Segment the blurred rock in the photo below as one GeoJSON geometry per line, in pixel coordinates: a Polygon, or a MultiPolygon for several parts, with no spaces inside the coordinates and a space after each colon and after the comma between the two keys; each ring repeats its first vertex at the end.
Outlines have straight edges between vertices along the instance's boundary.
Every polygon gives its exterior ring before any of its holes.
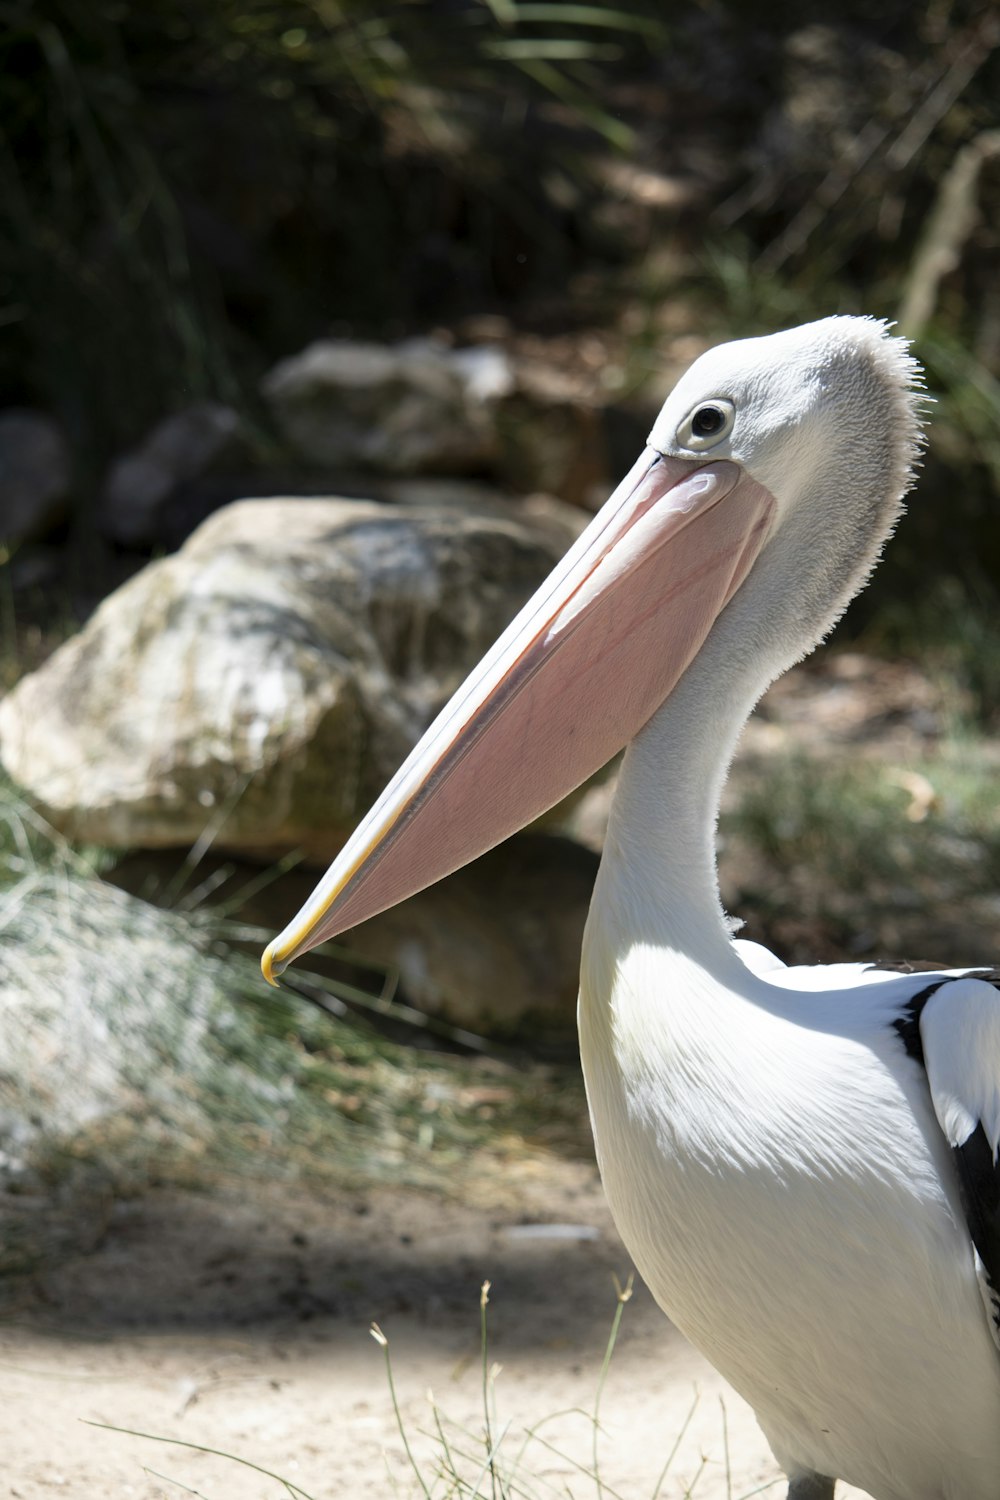
{"type": "Polygon", "coordinates": [[[497,456],[492,406],[512,385],[512,373],[504,352],[489,346],[454,351],[430,339],[416,339],[392,346],[333,340],[318,342],[274,367],[261,386],[277,423],[293,450],[308,463],[328,469],[362,468],[396,474],[481,472],[489,468],[497,456]]]}
{"type": "Polygon", "coordinates": [[[239,502],[212,516],[176,555],[151,564],[104,602],[84,628],[0,702],[0,760],[52,823],[78,838],[117,847],[188,845],[210,832],[225,847],[271,853],[301,846],[316,858],[330,858],[438,710],[549,570],[563,549],[516,507],[503,517],[469,508],[388,506],[360,500],[271,500],[239,502]]]}
{"type": "Polygon", "coordinates": [[[401,994],[418,1008],[462,1028],[489,1036],[538,1040],[564,1040],[575,1035],[580,955],[584,927],[600,857],[568,838],[530,832],[513,838],[447,879],[352,930],[340,939],[346,949],[399,971],[401,994]]]}
{"type": "Polygon", "coordinates": [[[498,454],[496,469],[501,484],[517,493],[542,492],[594,511],[611,492],[604,414],[599,408],[547,392],[540,382],[529,388],[519,388],[500,404],[496,414],[498,454]]]}
{"type": "Polygon", "coordinates": [[[59,519],[64,509],[71,479],[71,461],[67,443],[58,425],[43,413],[28,409],[12,408],[0,413],[0,544],[15,545],[23,540],[42,537],[59,519]]]}
{"type": "Polygon", "coordinates": [[[640,165],[630,158],[619,155],[609,155],[595,162],[595,172],[609,193],[629,203],[653,210],[687,210],[705,198],[705,184],[696,177],[665,173],[640,165]]]}
{"type": "Polygon", "coordinates": [[[483,482],[440,478],[413,478],[402,480],[383,480],[370,486],[374,498],[405,506],[453,507],[502,520],[515,516],[530,525],[532,532],[546,537],[559,555],[569,548],[586,527],[591,517],[579,507],[565,502],[547,493],[532,493],[517,499],[483,482]]]}
{"type": "Polygon", "coordinates": [[[264,380],[263,389],[278,425],[294,451],[308,463],[336,473],[360,468],[387,475],[451,474],[490,475],[514,493],[544,492],[576,504],[592,505],[595,493],[607,488],[608,465],[601,407],[583,400],[569,378],[533,359],[512,361],[504,349],[486,344],[453,350],[429,338],[388,346],[337,341],[320,342],[278,365],[264,380]]]}
{"type": "Polygon", "coordinates": [[[163,420],[149,433],[140,446],[116,461],[109,474],[100,501],[101,524],[106,535],[125,546],[143,546],[166,540],[165,531],[171,530],[170,508],[191,508],[190,485],[226,465],[246,464],[249,445],[240,415],[229,406],[201,401],[163,420]]]}

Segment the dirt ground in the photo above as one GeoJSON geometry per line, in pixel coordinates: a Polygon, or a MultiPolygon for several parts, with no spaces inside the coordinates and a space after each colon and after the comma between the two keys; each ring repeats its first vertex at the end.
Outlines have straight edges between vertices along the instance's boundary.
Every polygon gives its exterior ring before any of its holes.
{"type": "MultiPolygon", "coordinates": [[[[210,1194],[160,1192],[118,1207],[98,1248],[38,1273],[0,1319],[0,1498],[47,1500],[60,1493],[76,1500],[172,1500],[189,1493],[211,1500],[288,1500],[288,1487],[231,1461],[86,1425],[104,1423],[226,1450],[276,1473],[316,1500],[421,1495],[401,1445],[387,1389],[383,1353],[367,1332],[372,1319],[388,1334],[403,1417],[432,1492],[439,1446],[420,1434],[430,1426],[429,1388],[445,1418],[468,1427],[469,1437],[449,1426],[457,1466],[473,1484],[483,1466],[479,1287],[490,1279],[489,1358],[502,1366],[496,1382],[497,1427],[511,1423],[501,1451],[514,1454],[523,1428],[561,1411],[526,1452],[522,1480],[528,1494],[591,1497],[598,1489],[575,1465],[590,1466],[593,1430],[589,1418],[616,1298],[613,1279],[630,1270],[590,1165],[553,1160],[507,1205],[491,1211],[385,1189],[319,1202],[290,1187],[235,1187],[210,1194]]],[[[602,1402],[600,1462],[606,1500],[651,1500],[664,1462],[697,1395],[697,1407],[661,1491],[664,1500],[736,1500],[775,1479],[775,1466],[747,1408],[669,1326],[640,1286],[623,1314],[625,1318],[602,1402]]]]}

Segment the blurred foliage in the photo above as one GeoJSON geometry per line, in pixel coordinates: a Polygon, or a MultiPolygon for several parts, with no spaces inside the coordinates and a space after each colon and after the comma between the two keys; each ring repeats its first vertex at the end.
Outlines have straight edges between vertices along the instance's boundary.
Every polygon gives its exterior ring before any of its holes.
{"type": "Polygon", "coordinates": [[[933,682],[947,708],[953,730],[958,734],[1000,731],[1000,620],[994,583],[977,564],[958,575],[944,571],[918,594],[884,598],[865,630],[866,645],[882,658],[915,655],[933,682]]]}
{"type": "Polygon", "coordinates": [[[539,177],[556,157],[570,170],[582,137],[624,148],[632,132],[600,104],[592,70],[624,67],[664,35],[654,10],[635,0],[625,13],[598,6],[400,3],[324,0],[151,0],[16,0],[2,7],[4,30],[0,51],[0,185],[8,223],[0,260],[0,316],[12,334],[0,375],[5,398],[29,394],[58,409],[78,440],[104,450],[179,400],[210,392],[233,398],[245,364],[298,345],[341,318],[379,328],[504,296],[506,274],[532,257],[529,279],[543,261],[554,283],[565,268],[566,236],[553,213],[554,190],[539,177]]]}
{"type": "Polygon", "coordinates": [[[1000,567],[1000,531],[988,514],[1000,472],[1000,148],[995,140],[1000,82],[1000,16],[990,0],[843,0],[833,9],[790,0],[629,0],[618,6],[533,0],[3,0],[0,40],[0,403],[27,402],[52,410],[68,428],[82,466],[81,508],[107,460],[165,412],[207,394],[253,409],[257,378],[268,362],[328,332],[393,337],[490,311],[545,332],[581,324],[617,328],[634,347],[633,372],[608,386],[639,405],[661,381],[677,334],[731,337],[839,311],[906,312],[939,401],[921,506],[896,539],[878,593],[902,598],[932,559],[955,577],[977,568],[988,591],[1000,567]]]}
{"type": "Polygon", "coordinates": [[[748,921],[745,935],[766,942],[792,964],[906,956],[951,965],[992,962],[1000,882],[1000,812],[997,807],[995,753],[983,742],[959,732],[919,756],[895,762],[882,749],[877,757],[812,756],[793,750],[736,766],[731,806],[721,819],[725,900],[748,921]]]}

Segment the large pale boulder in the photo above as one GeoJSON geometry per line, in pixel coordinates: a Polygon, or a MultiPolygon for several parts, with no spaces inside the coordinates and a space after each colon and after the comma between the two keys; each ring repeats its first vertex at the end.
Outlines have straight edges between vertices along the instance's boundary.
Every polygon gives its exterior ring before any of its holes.
{"type": "Polygon", "coordinates": [[[269,854],[299,846],[318,860],[330,857],[446,699],[551,567],[561,549],[549,521],[538,525],[514,508],[376,504],[367,501],[275,499],[237,502],[208,519],[178,554],[151,564],[104,602],[84,629],[0,702],[0,761],[52,824],[77,838],[113,846],[177,846],[213,837],[221,846],[269,854]]]}

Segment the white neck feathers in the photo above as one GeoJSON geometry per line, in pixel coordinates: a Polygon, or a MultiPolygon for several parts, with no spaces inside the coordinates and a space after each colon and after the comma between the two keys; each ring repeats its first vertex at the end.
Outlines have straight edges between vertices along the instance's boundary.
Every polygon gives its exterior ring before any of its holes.
{"type": "Polygon", "coordinates": [[[668,1004],[684,994],[702,1003],[713,991],[744,987],[745,971],[730,943],[730,930],[718,896],[714,834],[722,786],[744,721],[767,686],[823,637],[866,580],[902,508],[902,497],[911,480],[920,432],[912,387],[916,370],[901,340],[889,339],[882,325],[862,319],[826,320],[843,340],[841,325],[850,325],[844,358],[832,358],[812,380],[822,388],[808,435],[793,427],[786,440],[794,456],[792,492],[780,493],[777,436],[767,440],[765,478],[779,502],[778,524],[746,581],[717,622],[695,662],[625,754],[584,946],[582,984],[584,1006],[610,1005],[624,967],[638,949],[657,951],[656,974],[670,977],[668,1004]]]}

